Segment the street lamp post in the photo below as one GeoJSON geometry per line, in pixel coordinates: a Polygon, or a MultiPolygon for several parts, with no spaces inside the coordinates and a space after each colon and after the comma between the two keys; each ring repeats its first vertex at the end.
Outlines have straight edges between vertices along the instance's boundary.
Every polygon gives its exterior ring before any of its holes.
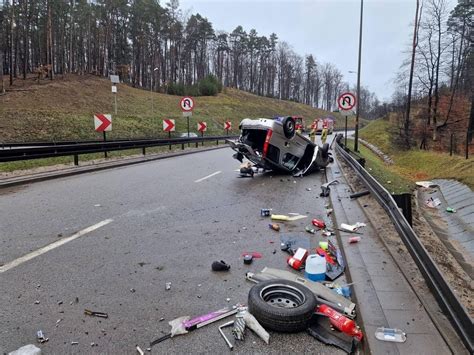
{"type": "Polygon", "coordinates": [[[356,92],[357,98],[356,116],[355,127],[355,134],[354,149],[357,153],[358,149],[358,134],[359,126],[360,104],[360,84],[361,62],[361,58],[362,36],[363,14],[363,0],[361,0],[360,19],[359,42],[358,66],[357,75],[357,94],[356,92]]]}

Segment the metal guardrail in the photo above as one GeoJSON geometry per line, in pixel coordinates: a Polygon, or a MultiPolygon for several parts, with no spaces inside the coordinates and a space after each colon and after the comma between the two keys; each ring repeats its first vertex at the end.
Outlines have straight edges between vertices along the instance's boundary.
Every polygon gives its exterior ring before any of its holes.
{"type": "Polygon", "coordinates": [[[377,200],[386,211],[394,224],[408,250],[422,273],[428,285],[432,291],[441,307],[446,311],[448,316],[456,331],[462,340],[468,351],[472,354],[474,350],[473,345],[474,331],[473,320],[464,306],[459,300],[443,276],[441,272],[403,215],[389,192],[370,175],[346,150],[341,141],[336,146],[336,150],[344,159],[357,173],[377,200]]]}
{"type": "Polygon", "coordinates": [[[141,149],[145,155],[145,149],[151,147],[167,146],[176,145],[182,145],[183,150],[185,144],[195,143],[197,148],[199,143],[215,141],[217,145],[222,141],[228,139],[234,139],[239,136],[208,136],[208,137],[157,139],[129,140],[120,140],[96,142],[76,143],[62,144],[60,145],[52,143],[46,146],[22,147],[14,149],[4,149],[0,150],[0,162],[4,162],[45,158],[67,156],[74,155],[75,164],[77,165],[79,155],[85,154],[135,149],[141,149]]]}

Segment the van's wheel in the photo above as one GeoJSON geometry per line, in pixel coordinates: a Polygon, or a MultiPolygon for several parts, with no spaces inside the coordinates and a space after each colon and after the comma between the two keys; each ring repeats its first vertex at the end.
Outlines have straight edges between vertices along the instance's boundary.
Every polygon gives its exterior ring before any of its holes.
{"type": "Polygon", "coordinates": [[[296,131],[295,124],[296,126],[295,120],[291,117],[286,117],[282,122],[284,134],[287,139],[290,139],[294,137],[296,131]]]}
{"type": "Polygon", "coordinates": [[[322,148],[322,157],[325,159],[327,159],[329,150],[329,143],[325,143],[322,148]]]}
{"type": "Polygon", "coordinates": [[[248,303],[249,312],[254,315],[263,327],[281,332],[298,332],[307,329],[308,323],[316,309],[316,299],[313,293],[307,287],[292,281],[280,279],[275,279],[260,282],[249,290],[248,303]]]}

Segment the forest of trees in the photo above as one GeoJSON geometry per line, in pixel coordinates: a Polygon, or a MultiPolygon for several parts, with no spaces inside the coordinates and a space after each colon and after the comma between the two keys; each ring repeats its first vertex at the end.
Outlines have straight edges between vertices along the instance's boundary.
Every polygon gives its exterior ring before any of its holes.
{"type": "MultiPolygon", "coordinates": [[[[0,71],[9,76],[10,84],[32,73],[51,79],[66,73],[91,74],[106,77],[111,74],[119,74],[122,81],[136,87],[161,92],[179,94],[181,87],[194,85],[211,75],[222,85],[247,91],[259,95],[300,102],[331,111],[337,107],[336,99],[340,93],[349,89],[349,85],[343,81],[343,74],[332,63],[321,63],[311,54],[302,56],[294,52],[289,44],[279,40],[276,33],[260,36],[254,28],[247,32],[240,25],[230,33],[216,30],[207,19],[199,14],[186,15],[180,8],[178,0],[171,0],[163,6],[156,0],[4,0],[0,12],[0,71]]],[[[375,95],[362,87],[360,111],[362,116],[371,117],[379,103],[375,95]]]]}
{"type": "MultiPolygon", "coordinates": [[[[419,8],[415,40],[415,55],[413,85],[413,101],[419,103],[423,110],[417,116],[422,118],[421,148],[426,143],[426,139],[429,135],[433,141],[437,140],[439,133],[448,130],[460,120],[453,113],[454,108],[460,102],[459,98],[469,98],[471,105],[468,127],[463,127],[464,133],[466,128],[471,132],[470,140],[474,132],[474,2],[470,0],[458,0],[454,9],[449,11],[448,0],[421,0],[419,8]],[[441,98],[444,98],[444,107],[441,111],[441,98]]],[[[398,75],[398,88],[393,97],[393,105],[403,111],[407,101],[406,96],[408,85],[408,73],[411,61],[407,58],[398,75]]],[[[405,121],[411,117],[403,117],[405,121]]]]}

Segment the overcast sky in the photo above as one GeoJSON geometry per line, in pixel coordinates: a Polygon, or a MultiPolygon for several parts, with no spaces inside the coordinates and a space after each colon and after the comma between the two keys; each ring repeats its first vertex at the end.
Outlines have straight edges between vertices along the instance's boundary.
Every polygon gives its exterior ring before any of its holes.
{"type": "MultiPolygon", "coordinates": [[[[279,40],[288,42],[299,55],[313,54],[319,62],[330,62],[336,65],[344,76],[344,80],[352,84],[356,84],[356,75],[347,72],[357,70],[358,41],[360,10],[360,0],[180,0],[181,7],[184,11],[189,10],[193,13],[198,12],[212,23],[215,30],[231,31],[240,24],[248,33],[253,27],[261,35],[270,35],[273,31],[278,35],[279,40]]],[[[393,79],[404,57],[403,51],[409,49],[412,33],[412,27],[415,11],[415,0],[364,0],[364,7],[361,82],[377,95],[381,100],[390,98],[394,90],[393,79]]]]}

